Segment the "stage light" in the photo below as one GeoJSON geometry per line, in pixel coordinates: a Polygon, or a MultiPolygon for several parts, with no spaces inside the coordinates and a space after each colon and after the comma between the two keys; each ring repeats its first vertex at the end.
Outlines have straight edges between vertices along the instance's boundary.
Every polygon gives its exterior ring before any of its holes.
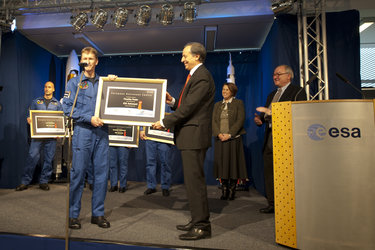
{"type": "Polygon", "coordinates": [[[196,20],[197,13],[196,10],[196,6],[194,2],[186,2],[184,5],[183,12],[182,10],[181,16],[183,17],[183,21],[189,23],[191,23],[196,20]]]}
{"type": "Polygon", "coordinates": [[[273,1],[271,8],[275,15],[279,14],[283,14],[287,13],[293,9],[293,5],[296,0],[282,0],[278,1],[273,1]]]}
{"type": "Polygon", "coordinates": [[[149,23],[151,19],[151,8],[147,5],[141,5],[138,11],[138,15],[136,15],[136,21],[137,25],[143,26],[147,26],[149,23]]]}
{"type": "Polygon", "coordinates": [[[118,8],[115,12],[112,19],[113,24],[118,28],[124,27],[128,19],[128,9],[118,8]]]}
{"type": "Polygon", "coordinates": [[[102,30],[107,21],[108,17],[108,13],[105,11],[101,9],[99,9],[94,16],[91,21],[94,26],[96,26],[96,28],[102,30]]]}
{"type": "Polygon", "coordinates": [[[173,7],[171,4],[164,4],[161,9],[159,15],[157,15],[157,18],[160,20],[158,21],[164,25],[167,25],[172,24],[174,18],[174,14],[173,7]]]}
{"type": "Polygon", "coordinates": [[[76,31],[80,31],[85,27],[88,22],[88,17],[86,13],[82,12],[80,12],[77,16],[73,17],[71,17],[71,22],[70,22],[72,26],[73,26],[76,31]]]}

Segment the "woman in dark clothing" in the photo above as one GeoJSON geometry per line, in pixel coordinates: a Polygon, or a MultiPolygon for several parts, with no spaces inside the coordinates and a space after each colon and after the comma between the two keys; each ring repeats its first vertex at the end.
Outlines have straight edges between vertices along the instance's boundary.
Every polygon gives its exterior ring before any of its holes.
{"type": "Polygon", "coordinates": [[[245,114],[244,105],[242,101],[234,98],[238,90],[236,85],[233,83],[224,83],[222,89],[223,101],[217,102],[214,107],[212,123],[213,135],[215,137],[214,152],[214,176],[221,179],[222,185],[222,195],[220,199],[224,200],[228,199],[232,201],[235,197],[235,191],[238,178],[239,179],[247,179],[247,174],[242,139],[241,135],[246,133],[244,128],[245,114]]]}

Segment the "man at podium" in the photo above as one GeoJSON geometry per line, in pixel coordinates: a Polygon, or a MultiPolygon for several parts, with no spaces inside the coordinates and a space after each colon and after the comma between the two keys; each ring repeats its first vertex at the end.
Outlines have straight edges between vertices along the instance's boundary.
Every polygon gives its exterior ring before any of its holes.
{"type": "Polygon", "coordinates": [[[259,107],[256,109],[260,114],[255,113],[254,121],[258,127],[265,124],[265,137],[263,147],[264,176],[265,180],[265,186],[266,196],[268,203],[267,207],[260,209],[260,213],[274,213],[274,188],[273,163],[272,128],[272,115],[271,104],[274,102],[293,101],[295,100],[302,101],[307,99],[305,91],[300,91],[301,87],[290,83],[293,81],[294,74],[292,68],[287,65],[281,65],[276,67],[273,74],[274,85],[278,88],[270,93],[267,98],[265,107],[259,107]]]}

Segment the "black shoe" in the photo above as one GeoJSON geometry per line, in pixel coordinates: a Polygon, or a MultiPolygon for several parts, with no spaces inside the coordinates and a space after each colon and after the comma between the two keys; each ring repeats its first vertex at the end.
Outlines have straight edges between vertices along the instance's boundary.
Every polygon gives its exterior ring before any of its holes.
{"type": "Polygon", "coordinates": [[[274,213],[274,206],[272,205],[267,206],[269,207],[262,208],[258,211],[261,213],[274,213]]]}
{"type": "Polygon", "coordinates": [[[77,218],[69,218],[69,228],[74,229],[81,229],[81,224],[77,218]]]}
{"type": "Polygon", "coordinates": [[[210,238],[211,236],[211,224],[204,226],[198,226],[196,225],[187,232],[187,233],[179,235],[179,239],[182,240],[197,240],[201,239],[210,238]]]}
{"type": "Polygon", "coordinates": [[[114,192],[118,190],[118,186],[111,186],[108,191],[110,192],[114,192]]]}
{"type": "Polygon", "coordinates": [[[127,189],[126,187],[120,187],[119,190],[120,193],[124,193],[127,189]]]}
{"type": "Polygon", "coordinates": [[[45,191],[49,191],[50,189],[48,184],[46,183],[41,183],[40,185],[39,183],[39,188],[45,191]]]}
{"type": "Polygon", "coordinates": [[[162,189],[162,194],[165,198],[166,197],[170,195],[170,193],[169,189],[162,189]]]}
{"type": "Polygon", "coordinates": [[[188,231],[192,229],[194,225],[191,221],[187,224],[185,225],[178,225],[175,227],[179,230],[184,231],[188,231]]]}
{"type": "Polygon", "coordinates": [[[18,186],[17,186],[15,190],[18,191],[22,191],[28,189],[28,185],[22,184],[18,186]]]}
{"type": "Polygon", "coordinates": [[[92,216],[91,219],[91,224],[97,224],[99,227],[104,228],[108,228],[110,227],[110,223],[103,217],[105,216],[92,216]]]}
{"type": "Polygon", "coordinates": [[[155,187],[154,189],[148,188],[144,193],[145,195],[149,195],[156,192],[156,191],[155,187]]]}

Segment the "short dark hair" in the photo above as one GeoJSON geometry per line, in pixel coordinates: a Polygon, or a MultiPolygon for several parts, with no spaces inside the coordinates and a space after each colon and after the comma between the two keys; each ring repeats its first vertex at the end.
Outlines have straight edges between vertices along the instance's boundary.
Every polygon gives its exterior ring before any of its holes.
{"type": "Polygon", "coordinates": [[[205,48],[201,43],[195,42],[188,42],[184,47],[190,46],[190,53],[194,55],[199,55],[199,61],[203,64],[206,58],[207,53],[205,48]]]}
{"type": "Polygon", "coordinates": [[[95,48],[91,47],[86,47],[82,49],[81,51],[81,55],[84,53],[90,54],[88,53],[93,53],[98,60],[98,52],[95,48]]]}
{"type": "Polygon", "coordinates": [[[236,96],[237,92],[238,92],[238,88],[235,84],[230,82],[227,82],[223,84],[223,86],[227,85],[229,89],[232,94],[233,97],[236,96]]]}

